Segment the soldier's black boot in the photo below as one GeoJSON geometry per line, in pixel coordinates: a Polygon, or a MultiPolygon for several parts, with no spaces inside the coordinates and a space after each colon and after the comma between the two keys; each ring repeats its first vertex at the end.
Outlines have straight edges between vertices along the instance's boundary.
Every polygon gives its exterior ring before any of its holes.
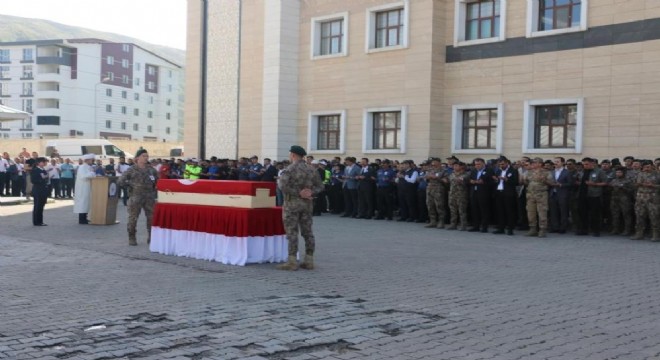
{"type": "Polygon", "coordinates": [[[132,246],[137,246],[136,235],[134,232],[133,233],[129,233],[129,245],[132,246]]]}

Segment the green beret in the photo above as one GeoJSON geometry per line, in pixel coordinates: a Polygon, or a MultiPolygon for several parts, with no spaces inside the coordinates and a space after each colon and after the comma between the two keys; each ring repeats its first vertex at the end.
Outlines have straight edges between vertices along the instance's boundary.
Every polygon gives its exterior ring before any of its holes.
{"type": "Polygon", "coordinates": [[[307,154],[304,148],[300,146],[296,145],[291,146],[291,147],[289,151],[292,153],[302,156],[304,156],[307,154]]]}
{"type": "Polygon", "coordinates": [[[147,153],[147,150],[140,148],[142,149],[139,149],[136,153],[135,158],[136,158],[140,156],[145,153],[147,153]]]}

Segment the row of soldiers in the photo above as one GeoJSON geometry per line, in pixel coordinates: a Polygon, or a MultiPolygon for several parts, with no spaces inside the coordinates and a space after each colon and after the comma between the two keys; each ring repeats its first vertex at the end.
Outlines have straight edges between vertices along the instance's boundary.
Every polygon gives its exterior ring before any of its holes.
{"type": "Polygon", "coordinates": [[[319,173],[326,184],[326,191],[317,198],[316,213],[327,207],[335,212],[343,211],[343,217],[374,219],[392,219],[396,208],[400,221],[428,222],[427,227],[431,227],[486,232],[491,224],[496,224],[495,234],[512,234],[515,228],[528,230],[527,235],[545,237],[548,232],[565,233],[572,229],[579,235],[600,236],[604,226],[613,234],[632,235],[632,239],[643,239],[650,223],[652,240],[659,241],[660,181],[659,165],[647,160],[625,159],[625,164],[586,158],[581,161],[559,157],[549,160],[524,158],[514,163],[503,157],[488,162],[478,158],[468,165],[451,156],[445,164],[439,158],[432,158],[419,166],[409,159],[400,163],[385,160],[370,164],[365,157],[358,163],[354,157],[344,158],[344,164],[319,162],[319,173]]]}

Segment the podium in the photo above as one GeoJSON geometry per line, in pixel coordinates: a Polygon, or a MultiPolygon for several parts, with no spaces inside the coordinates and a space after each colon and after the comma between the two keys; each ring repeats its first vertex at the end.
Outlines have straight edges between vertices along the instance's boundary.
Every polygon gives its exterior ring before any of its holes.
{"type": "Polygon", "coordinates": [[[108,225],[117,224],[118,222],[116,218],[119,190],[117,182],[117,177],[112,177],[103,176],[90,179],[91,183],[91,196],[89,220],[90,224],[97,225],[108,225]]]}

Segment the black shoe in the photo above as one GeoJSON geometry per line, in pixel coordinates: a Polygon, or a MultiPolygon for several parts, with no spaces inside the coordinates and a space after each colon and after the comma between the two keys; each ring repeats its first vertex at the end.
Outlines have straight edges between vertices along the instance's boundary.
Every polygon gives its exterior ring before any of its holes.
{"type": "Polygon", "coordinates": [[[506,232],[503,230],[497,230],[495,231],[491,232],[494,234],[503,234],[506,232]]]}
{"type": "Polygon", "coordinates": [[[392,221],[394,219],[392,217],[388,217],[387,219],[388,221],[392,221]]]}
{"type": "Polygon", "coordinates": [[[600,237],[600,233],[593,233],[593,236],[596,237],[600,237]]]}
{"type": "Polygon", "coordinates": [[[343,218],[345,218],[351,216],[347,214],[344,214],[340,216],[343,218]]]}
{"type": "Polygon", "coordinates": [[[382,217],[378,217],[374,218],[374,220],[384,220],[384,218],[382,217]]]}
{"type": "Polygon", "coordinates": [[[507,230],[507,235],[514,235],[514,234],[513,230],[507,230]]]}
{"type": "Polygon", "coordinates": [[[488,233],[488,229],[483,229],[479,232],[484,233],[488,233]]]}
{"type": "Polygon", "coordinates": [[[478,232],[480,231],[479,228],[473,228],[475,227],[471,228],[467,231],[470,232],[478,232]]]}
{"type": "Polygon", "coordinates": [[[579,236],[584,236],[588,235],[588,233],[583,231],[580,231],[575,234],[579,236]]]}
{"type": "Polygon", "coordinates": [[[567,232],[564,230],[558,230],[557,233],[561,234],[565,234],[567,232]]]}
{"type": "Polygon", "coordinates": [[[34,226],[47,226],[47,224],[43,223],[39,224],[35,224],[34,226]]]}

